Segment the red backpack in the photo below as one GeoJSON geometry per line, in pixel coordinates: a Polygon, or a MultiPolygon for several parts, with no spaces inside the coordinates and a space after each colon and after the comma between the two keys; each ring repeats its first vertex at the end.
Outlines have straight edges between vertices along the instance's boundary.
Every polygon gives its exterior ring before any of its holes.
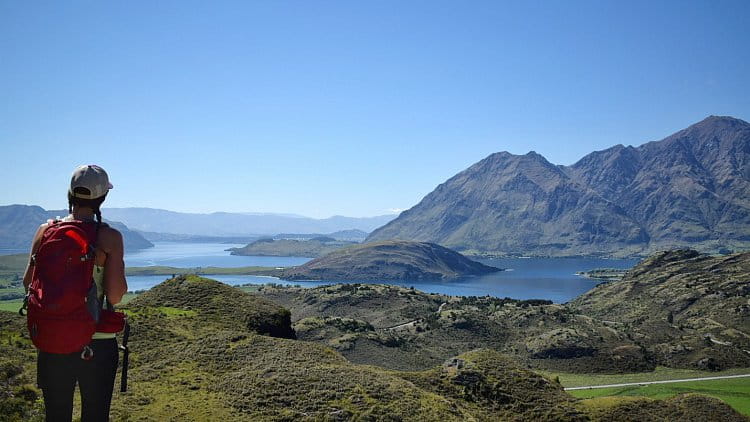
{"type": "Polygon", "coordinates": [[[95,331],[96,323],[87,305],[87,297],[95,287],[93,279],[93,269],[95,261],[94,247],[97,232],[95,223],[76,221],[52,221],[44,232],[38,249],[32,258],[34,263],[32,278],[29,290],[27,323],[32,341],[37,348],[48,353],[66,354],[80,351],[91,342],[91,338],[95,331]]]}

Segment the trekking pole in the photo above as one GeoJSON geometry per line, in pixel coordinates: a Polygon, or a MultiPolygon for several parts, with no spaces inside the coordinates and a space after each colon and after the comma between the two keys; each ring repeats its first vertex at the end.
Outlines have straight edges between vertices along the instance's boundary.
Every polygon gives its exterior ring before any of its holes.
{"type": "Polygon", "coordinates": [[[129,324],[125,321],[122,344],[118,347],[123,351],[123,357],[120,392],[127,392],[127,376],[129,361],[129,349],[127,345],[130,332],[130,328],[129,324]]]}

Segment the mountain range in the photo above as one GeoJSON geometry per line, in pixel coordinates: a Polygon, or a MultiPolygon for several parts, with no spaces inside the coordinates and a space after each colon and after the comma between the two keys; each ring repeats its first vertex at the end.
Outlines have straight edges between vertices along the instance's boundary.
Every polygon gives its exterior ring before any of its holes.
{"type": "Polygon", "coordinates": [[[193,235],[225,236],[274,235],[281,233],[331,233],[339,231],[355,229],[369,232],[393,219],[395,215],[387,215],[359,218],[336,216],[324,219],[320,219],[284,214],[264,214],[219,212],[207,214],[185,213],[149,208],[107,208],[102,211],[105,216],[121,222],[138,231],[193,235]]]}
{"type": "MultiPolygon", "coordinates": [[[[46,210],[38,206],[20,205],[0,206],[0,249],[28,249],[34,235],[40,224],[49,219],[54,219],[68,214],[66,210],[46,210]]],[[[104,221],[121,232],[126,250],[134,250],[152,247],[154,245],[138,233],[130,229],[122,223],[105,218],[104,221]]]]}
{"type": "Polygon", "coordinates": [[[650,142],[637,147],[619,145],[589,154],[571,166],[554,165],[535,152],[519,156],[504,152],[492,154],[441,184],[412,208],[401,213],[397,218],[370,234],[366,241],[394,239],[432,242],[461,251],[478,254],[563,256],[578,255],[628,256],[649,254],[654,251],[688,246],[708,253],[750,248],[750,123],[730,117],[711,116],[660,141],[650,142]]]}

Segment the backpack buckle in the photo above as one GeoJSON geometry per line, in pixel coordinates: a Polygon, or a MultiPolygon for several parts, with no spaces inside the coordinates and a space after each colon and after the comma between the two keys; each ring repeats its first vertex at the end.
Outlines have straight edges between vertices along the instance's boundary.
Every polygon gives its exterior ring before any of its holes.
{"type": "Polygon", "coordinates": [[[95,255],[96,249],[91,245],[89,245],[88,250],[86,254],[81,256],[81,261],[86,261],[95,259],[95,255]]]}

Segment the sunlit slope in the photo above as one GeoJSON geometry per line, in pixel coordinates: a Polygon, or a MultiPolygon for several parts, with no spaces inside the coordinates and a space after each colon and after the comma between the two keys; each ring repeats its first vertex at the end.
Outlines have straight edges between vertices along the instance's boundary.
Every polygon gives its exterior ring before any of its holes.
{"type": "MultiPolygon", "coordinates": [[[[477,350],[462,354],[429,370],[417,372],[399,372],[352,364],[332,349],[325,346],[284,337],[291,337],[288,311],[262,298],[254,297],[214,281],[197,277],[179,277],[164,283],[130,302],[127,307],[132,326],[130,387],[127,393],[114,393],[112,420],[349,420],[353,419],[430,421],[461,420],[566,420],[611,419],[611,415],[633,412],[645,415],[653,408],[660,409],[671,406],[658,401],[614,406],[605,410],[584,405],[564,392],[559,384],[521,367],[503,355],[489,350],[477,350]]],[[[38,392],[33,388],[33,348],[24,336],[23,319],[13,313],[0,313],[0,347],[3,372],[0,384],[0,407],[10,419],[39,420],[38,392]]],[[[686,420],[697,420],[708,411],[723,415],[725,420],[744,420],[721,403],[685,407],[680,415],[686,420]]]]}
{"type": "Polygon", "coordinates": [[[530,372],[520,369],[494,352],[486,352],[462,357],[462,363],[408,376],[371,367],[352,364],[330,348],[303,341],[259,335],[263,331],[287,336],[290,326],[287,311],[265,300],[206,279],[188,277],[167,281],[132,301],[127,307],[133,323],[132,348],[137,353],[134,359],[132,376],[133,392],[116,399],[114,414],[121,418],[147,415],[155,420],[172,414],[184,419],[198,419],[228,417],[235,419],[281,419],[285,418],[334,419],[398,417],[407,420],[462,420],[474,418],[487,419],[500,414],[521,416],[528,413],[529,418],[569,415],[579,419],[570,398],[558,385],[530,372]],[[520,383],[497,384],[511,372],[530,381],[528,385],[520,383]],[[484,374],[484,367],[494,367],[496,372],[484,374]],[[414,383],[421,382],[435,388],[425,388],[414,383]],[[501,391],[504,398],[499,402],[496,397],[501,391]],[[534,392],[526,391],[533,384],[534,392]]]}

